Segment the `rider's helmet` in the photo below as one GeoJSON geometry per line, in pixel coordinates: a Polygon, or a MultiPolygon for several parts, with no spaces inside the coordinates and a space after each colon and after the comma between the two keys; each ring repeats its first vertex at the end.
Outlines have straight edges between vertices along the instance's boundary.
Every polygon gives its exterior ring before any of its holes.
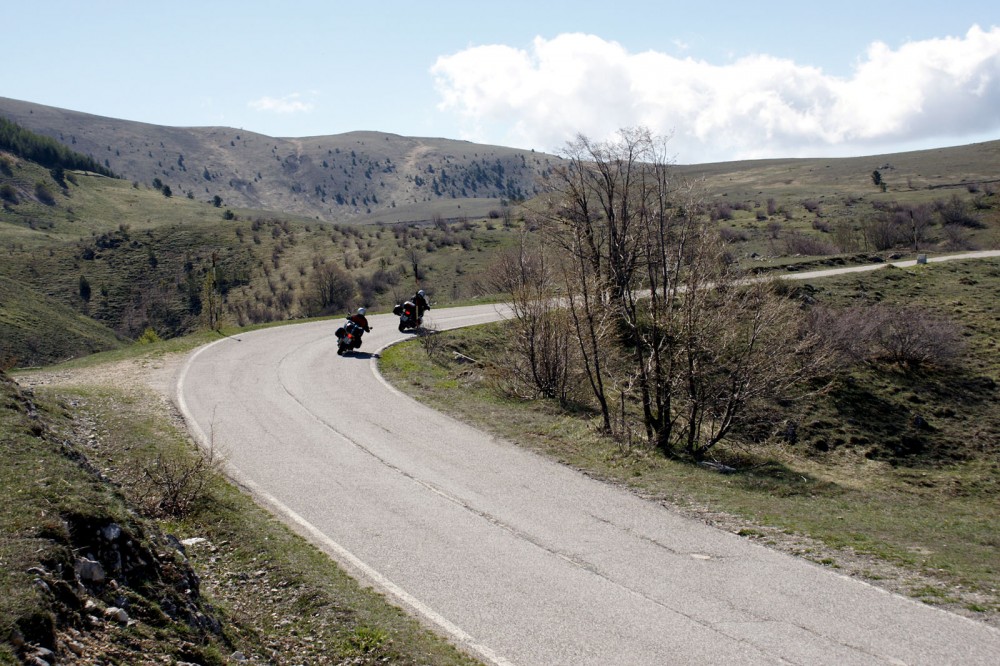
{"type": "Polygon", "coordinates": [[[425,296],[425,292],[422,289],[418,291],[417,294],[422,297],[425,296]]]}
{"type": "Polygon", "coordinates": [[[362,307],[361,307],[357,309],[357,314],[363,316],[366,314],[366,308],[362,307]]]}

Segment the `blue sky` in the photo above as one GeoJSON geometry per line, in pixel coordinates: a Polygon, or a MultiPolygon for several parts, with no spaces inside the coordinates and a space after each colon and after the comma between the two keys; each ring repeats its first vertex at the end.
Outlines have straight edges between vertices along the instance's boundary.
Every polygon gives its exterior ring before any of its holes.
{"type": "Polygon", "coordinates": [[[13,2],[3,10],[5,65],[0,96],[117,118],[171,126],[225,125],[278,137],[316,136],[359,130],[462,139],[556,152],[579,133],[601,140],[623,127],[645,125],[670,139],[678,163],[771,157],[864,155],[1000,139],[1000,2],[842,1],[838,3],[620,0],[614,3],[585,0],[370,2],[176,0],[170,1],[13,2]]]}

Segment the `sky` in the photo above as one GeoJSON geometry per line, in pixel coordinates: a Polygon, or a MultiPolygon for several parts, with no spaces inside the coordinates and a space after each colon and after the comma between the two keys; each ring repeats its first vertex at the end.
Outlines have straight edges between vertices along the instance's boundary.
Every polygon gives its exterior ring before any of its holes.
{"type": "Polygon", "coordinates": [[[623,128],[645,127],[667,138],[677,164],[779,157],[833,157],[871,155],[1000,139],[1000,1],[965,0],[947,2],[876,0],[817,3],[803,1],[507,0],[230,1],[48,0],[11,3],[4,7],[0,96],[104,116],[168,126],[226,126],[276,137],[309,137],[369,129],[416,137],[439,137],[558,153],[580,134],[597,141],[610,140],[623,128]]]}

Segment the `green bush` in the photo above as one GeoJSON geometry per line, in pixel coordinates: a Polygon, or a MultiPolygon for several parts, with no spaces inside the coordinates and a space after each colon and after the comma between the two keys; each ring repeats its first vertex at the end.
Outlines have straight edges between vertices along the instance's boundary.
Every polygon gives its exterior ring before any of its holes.
{"type": "Polygon", "coordinates": [[[4,183],[0,188],[0,199],[11,204],[17,205],[19,202],[16,189],[10,183],[4,183]]]}
{"type": "Polygon", "coordinates": [[[152,327],[147,327],[141,336],[136,340],[137,344],[152,344],[161,341],[161,339],[152,327]]]}

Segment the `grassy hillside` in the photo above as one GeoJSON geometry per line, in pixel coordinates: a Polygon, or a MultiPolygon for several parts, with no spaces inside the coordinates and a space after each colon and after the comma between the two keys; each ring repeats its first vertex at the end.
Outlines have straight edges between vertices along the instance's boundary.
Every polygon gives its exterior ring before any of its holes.
{"type": "MultiPolygon", "coordinates": [[[[172,337],[208,324],[208,310],[215,307],[223,322],[242,325],[328,314],[341,314],[360,305],[386,309],[423,287],[437,303],[469,299],[478,293],[477,276],[482,275],[494,250],[511,244],[516,232],[504,224],[499,212],[457,221],[404,225],[332,225],[295,217],[213,205],[121,180],[80,172],[69,172],[65,187],[55,182],[48,170],[8,154],[0,156],[5,166],[0,182],[9,194],[0,213],[0,244],[5,254],[0,276],[51,301],[86,315],[124,338],[136,339],[149,328],[160,337],[172,337]],[[329,281],[342,278],[346,287],[334,297],[320,295],[329,281]]],[[[47,337],[50,329],[36,329],[24,335],[47,337]]],[[[38,357],[50,363],[65,357],[51,354],[38,357]]],[[[40,346],[57,348],[69,345],[49,341],[40,346]]],[[[28,353],[13,351],[14,357],[27,358],[28,353]]],[[[5,300],[0,312],[14,306],[5,300]]]]}
{"type": "Polygon", "coordinates": [[[109,329],[69,307],[9,279],[0,276],[0,368],[37,366],[117,348],[128,344],[109,329]]]}
{"type": "Polygon", "coordinates": [[[789,263],[784,257],[832,256],[864,252],[929,252],[1000,247],[1000,214],[997,195],[1000,187],[1000,141],[958,147],[855,158],[764,160],[677,167],[677,174],[702,184],[706,203],[731,243],[733,256],[749,269],[772,262],[789,263]],[[877,171],[884,187],[874,185],[873,173],[877,171]]]}
{"type": "MultiPolygon", "coordinates": [[[[0,245],[4,252],[0,277],[87,316],[126,340],[148,335],[170,337],[220,323],[240,325],[344,313],[361,305],[384,310],[423,287],[439,305],[479,297],[497,252],[513,245],[522,229],[534,227],[541,196],[513,206],[507,195],[526,196],[540,189],[559,161],[551,156],[456,141],[417,139],[367,132],[281,141],[219,128],[166,128],[107,119],[0,98],[0,111],[77,149],[110,153],[104,160],[126,179],[68,170],[61,175],[14,154],[0,153],[0,245]],[[202,171],[194,167],[196,153],[216,162],[202,171]],[[316,220],[316,216],[355,221],[350,224],[316,220]],[[349,195],[361,203],[329,203],[349,195]]],[[[675,167],[675,178],[700,182],[705,214],[715,219],[729,246],[730,259],[749,271],[880,260],[892,255],[1000,247],[1000,204],[996,192],[999,142],[939,150],[836,160],[773,160],[675,167]],[[884,187],[874,185],[872,172],[879,171],[884,187]]],[[[64,357],[56,350],[94,348],[71,341],[44,341],[41,355],[25,347],[34,333],[14,336],[9,357],[50,363],[64,357]]]]}
{"type": "Polygon", "coordinates": [[[151,356],[144,356],[132,370],[116,373],[114,386],[95,386],[86,379],[72,385],[25,391],[0,371],[0,449],[5,463],[0,469],[0,533],[0,664],[39,663],[193,663],[211,665],[237,663],[384,664],[473,664],[472,660],[372,590],[361,587],[321,551],[294,534],[220,476],[164,412],[163,402],[135,383],[133,373],[147,373],[151,356]]]}

